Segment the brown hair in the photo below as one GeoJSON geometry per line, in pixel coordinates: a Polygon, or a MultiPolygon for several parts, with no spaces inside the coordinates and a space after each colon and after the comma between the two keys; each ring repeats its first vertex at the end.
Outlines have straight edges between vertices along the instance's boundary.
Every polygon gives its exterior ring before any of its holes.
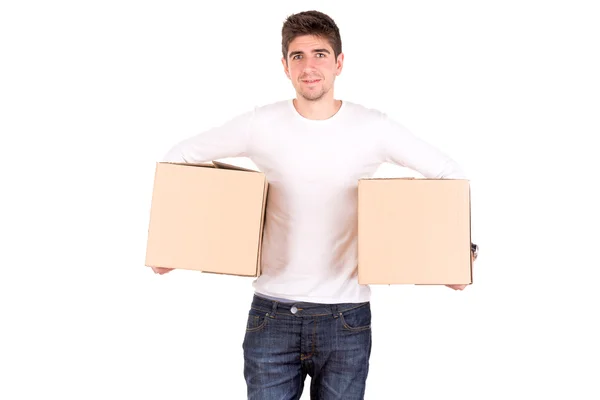
{"type": "Polygon", "coordinates": [[[336,61],[338,56],[342,51],[342,43],[338,27],[332,18],[323,13],[313,10],[290,15],[284,22],[282,30],[282,54],[287,63],[287,57],[289,45],[297,36],[310,35],[319,36],[327,39],[334,51],[336,61]]]}

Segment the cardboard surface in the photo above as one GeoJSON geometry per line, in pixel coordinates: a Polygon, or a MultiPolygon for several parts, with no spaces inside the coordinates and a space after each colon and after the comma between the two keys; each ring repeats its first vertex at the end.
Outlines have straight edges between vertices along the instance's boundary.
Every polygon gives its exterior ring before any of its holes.
{"type": "Polygon", "coordinates": [[[260,258],[268,184],[263,173],[214,161],[212,164],[190,164],[159,162],[156,167],[149,225],[145,266],[195,270],[214,273],[255,277],[260,275],[260,258]]]}
{"type": "Polygon", "coordinates": [[[472,284],[472,277],[470,202],[470,189],[469,180],[439,179],[389,178],[377,178],[359,180],[358,241],[358,271],[360,284],[472,284]]]}

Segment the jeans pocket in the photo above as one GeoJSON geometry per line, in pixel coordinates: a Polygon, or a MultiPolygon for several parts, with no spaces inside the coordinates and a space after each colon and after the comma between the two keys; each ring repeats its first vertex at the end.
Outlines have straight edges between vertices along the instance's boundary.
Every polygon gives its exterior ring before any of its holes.
{"type": "Polygon", "coordinates": [[[268,318],[267,316],[267,312],[251,308],[249,312],[246,327],[246,332],[253,332],[258,331],[264,328],[267,323],[268,318]]]}
{"type": "Polygon", "coordinates": [[[347,331],[358,332],[368,330],[371,328],[371,313],[370,304],[368,303],[359,307],[346,311],[340,313],[340,318],[342,325],[343,329],[347,331]]]}

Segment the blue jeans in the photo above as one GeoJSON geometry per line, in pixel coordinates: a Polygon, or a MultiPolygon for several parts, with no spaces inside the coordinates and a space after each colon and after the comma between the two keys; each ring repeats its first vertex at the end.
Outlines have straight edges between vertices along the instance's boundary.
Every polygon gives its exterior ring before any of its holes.
{"type": "Polygon", "coordinates": [[[244,359],[244,372],[249,400],[297,400],[301,398],[307,373],[311,377],[310,400],[357,400],[364,399],[366,380],[368,374],[372,340],[370,303],[323,304],[302,302],[292,303],[282,303],[254,295],[249,313],[243,345],[244,359]]]}

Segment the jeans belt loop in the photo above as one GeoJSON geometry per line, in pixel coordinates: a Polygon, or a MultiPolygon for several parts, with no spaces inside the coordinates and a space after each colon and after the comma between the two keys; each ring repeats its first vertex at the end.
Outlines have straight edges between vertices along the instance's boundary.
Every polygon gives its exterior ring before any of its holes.
{"type": "Polygon", "coordinates": [[[276,314],[276,310],[277,310],[278,303],[277,301],[273,301],[272,304],[272,309],[270,314],[268,314],[270,318],[275,318],[276,314]]]}
{"type": "Polygon", "coordinates": [[[338,306],[337,304],[332,304],[331,307],[332,314],[334,318],[334,319],[339,317],[338,306]]]}

